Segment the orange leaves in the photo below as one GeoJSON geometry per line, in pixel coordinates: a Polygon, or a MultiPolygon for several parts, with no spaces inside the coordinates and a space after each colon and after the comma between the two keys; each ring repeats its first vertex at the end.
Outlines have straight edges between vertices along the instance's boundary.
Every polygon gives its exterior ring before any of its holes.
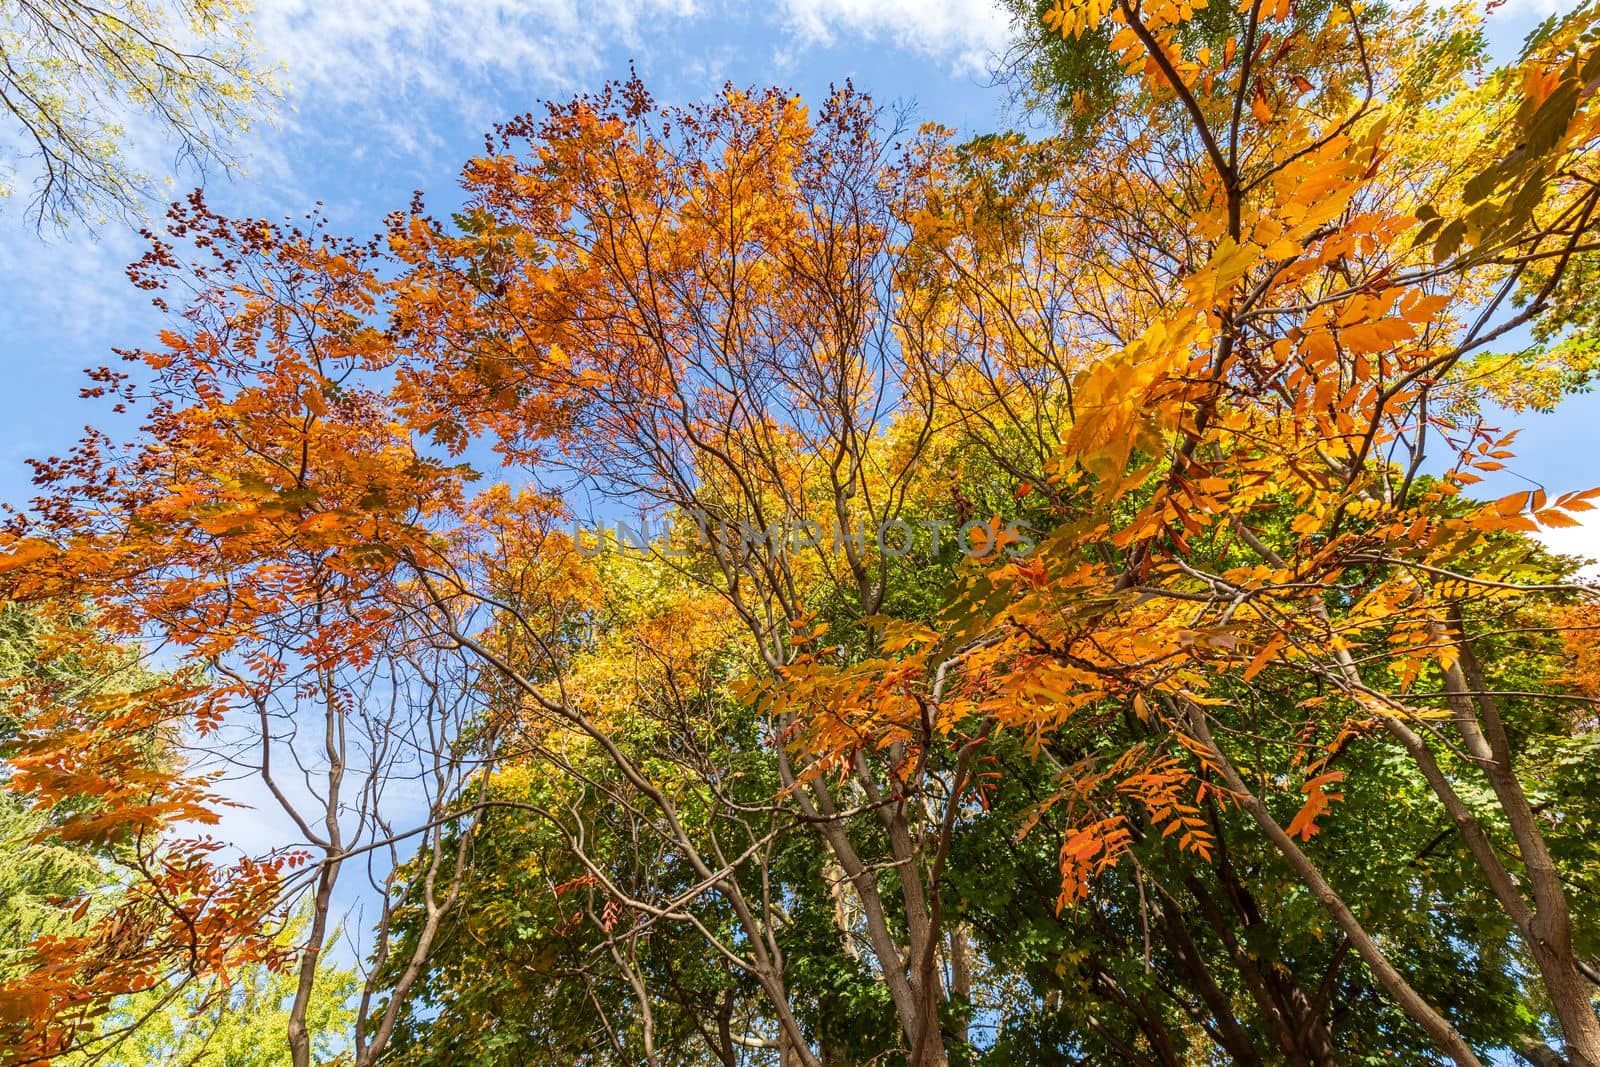
{"type": "MultiPolygon", "coordinates": [[[[200,285],[188,334],[164,333],[165,350],[152,363],[160,387],[147,416],[147,437],[135,447],[115,452],[96,446],[41,467],[59,503],[39,530],[64,547],[58,560],[36,559],[26,575],[25,595],[81,597],[96,605],[105,620],[127,620],[129,633],[155,625],[202,656],[216,655],[253,636],[277,614],[330,594],[337,583],[353,598],[391,581],[398,558],[429,553],[427,526],[458,504],[465,473],[419,455],[383,388],[395,354],[367,320],[382,287],[362,249],[324,234],[269,233],[217,218],[196,203],[173,224],[178,231],[202,230],[218,263],[195,262],[190,268],[200,285]]],[[[141,265],[154,286],[176,268],[167,258],[141,265]]]]}
{"type": "Polygon", "coordinates": [[[70,647],[72,670],[88,672],[92,680],[64,688],[47,674],[8,680],[7,689],[18,724],[18,738],[8,747],[9,788],[39,807],[60,809],[51,832],[68,839],[102,841],[125,840],[142,833],[156,833],[184,821],[209,822],[218,799],[211,791],[212,778],[189,775],[171,765],[166,749],[202,701],[202,689],[182,673],[139,682],[128,650],[79,640],[70,647]],[[127,679],[134,688],[118,688],[119,679],[127,679]]]}
{"type": "Polygon", "coordinates": [[[1191,302],[1201,308],[1209,307],[1227,294],[1262,257],[1260,249],[1248,243],[1241,245],[1230,237],[1225,237],[1218,244],[1209,262],[1202,268],[1185,280],[1184,285],[1191,302]]]}
{"type": "Polygon", "coordinates": [[[102,863],[122,865],[105,876],[112,886],[62,905],[74,908],[66,933],[20,946],[11,963],[23,969],[22,976],[0,990],[0,1039],[10,1051],[47,1056],[64,1051],[116,997],[157,984],[175,973],[211,971],[254,953],[265,915],[275,905],[281,859],[230,866],[214,864],[215,842],[176,839],[179,829],[215,823],[223,800],[214,792],[217,776],[186,769],[173,747],[192,725],[208,723],[213,695],[199,670],[152,675],[141,668],[134,650],[102,636],[75,605],[44,603],[29,611],[34,660],[25,676],[3,680],[16,735],[7,744],[6,788],[42,813],[40,840],[88,845],[102,863]]]}
{"type": "MultiPolygon", "coordinates": [[[[1531,532],[1543,528],[1577,527],[1582,523],[1574,515],[1593,510],[1600,499],[1600,486],[1593,489],[1564,493],[1550,501],[1543,490],[1520,491],[1509,494],[1479,509],[1468,521],[1472,527],[1481,530],[1513,530],[1531,532]]],[[[1485,467],[1481,460],[1476,466],[1485,467]]]]}
{"type": "Polygon", "coordinates": [[[75,933],[41,937],[28,946],[25,976],[0,987],[0,1038],[7,1042],[7,1052],[24,1061],[46,1060],[70,1051],[81,1034],[90,1033],[111,1000],[186,976],[227,974],[234,967],[257,961],[281,962],[283,953],[264,918],[276,903],[285,871],[299,861],[299,854],[286,854],[267,861],[242,860],[228,867],[212,863],[220,846],[210,841],[180,840],[139,856],[139,863],[151,880],[135,882],[124,896],[109,903],[87,899],[79,902],[75,933]]]}
{"type": "Polygon", "coordinates": [[[1290,836],[1298,836],[1303,841],[1307,841],[1319,831],[1316,822],[1330,809],[1332,803],[1344,799],[1343,793],[1329,793],[1327,788],[1344,780],[1345,771],[1329,771],[1314,776],[1306,781],[1300,790],[1306,795],[1306,801],[1287,826],[1286,831],[1290,836]]]}
{"type": "MultiPolygon", "coordinates": [[[[1142,765],[1135,765],[1133,772],[1117,783],[1117,791],[1123,796],[1134,800],[1143,806],[1152,826],[1164,838],[1176,837],[1179,848],[1209,860],[1214,842],[1213,835],[1198,806],[1205,787],[1179,757],[1160,756],[1142,765]]],[[[1128,756],[1119,761],[1119,767],[1129,764],[1128,756]]]]}
{"type": "Polygon", "coordinates": [[[0,549],[0,574],[25,567],[52,555],[58,550],[48,542],[38,538],[28,538],[14,539],[6,537],[7,542],[0,549]]]}
{"type": "Polygon", "coordinates": [[[1555,680],[1594,700],[1600,700],[1600,641],[1595,638],[1600,632],[1600,601],[1591,598],[1577,604],[1553,609],[1550,613],[1550,621],[1555,627],[1562,645],[1563,664],[1555,680]]]}
{"type": "Polygon", "coordinates": [[[1271,121],[1273,116],[1273,110],[1268,101],[1264,87],[1258,84],[1255,91],[1251,97],[1250,104],[1251,112],[1260,123],[1267,123],[1271,121]]]}
{"type": "Polygon", "coordinates": [[[1402,314],[1407,322],[1417,325],[1427,322],[1452,304],[1452,298],[1444,294],[1429,294],[1420,289],[1406,291],[1401,301],[1402,314]]]}
{"type": "MultiPolygon", "coordinates": [[[[537,461],[552,453],[595,474],[603,468],[629,481],[638,471],[618,471],[619,456],[667,468],[656,472],[670,485],[687,473],[673,464],[699,455],[695,475],[724,493],[749,491],[727,467],[780,466],[770,446],[786,437],[799,458],[816,444],[816,417],[843,391],[852,405],[866,405],[858,315],[876,313],[871,278],[892,253],[895,225],[926,231],[939,212],[921,195],[944,135],[929,130],[894,157],[879,157],[878,113],[868,99],[845,88],[813,112],[785,92],[727,90],[703,105],[659,109],[634,82],[503,127],[498,154],[469,168],[466,178],[474,203],[460,238],[406,219],[393,224],[408,275],[397,288],[399,330],[418,356],[404,385],[404,411],[413,424],[456,451],[474,434],[486,435],[512,461],[537,461]],[[841,201],[860,205],[847,220],[835,210],[841,201]]],[[[761,470],[761,494],[797,492],[791,470],[761,470]]]]}
{"type": "Polygon", "coordinates": [[[1288,643],[1286,635],[1275,632],[1256,653],[1246,667],[1242,676],[1244,681],[1249,682],[1282,654],[1288,643]]]}
{"type": "Polygon", "coordinates": [[[1057,902],[1057,910],[1063,910],[1088,896],[1093,878],[1115,864],[1125,851],[1132,837],[1121,815],[1107,817],[1068,831],[1064,836],[1059,854],[1059,865],[1062,881],[1061,892],[1057,902]]]}
{"type": "Polygon", "coordinates": [[[1370,354],[1387,351],[1416,337],[1416,330],[1402,318],[1385,318],[1374,321],[1354,323],[1343,327],[1339,332],[1340,342],[1353,353],[1370,354]]]}
{"type": "Polygon", "coordinates": [[[1115,866],[1139,842],[1153,833],[1158,840],[1170,840],[1181,850],[1209,861],[1215,838],[1199,807],[1207,788],[1180,757],[1150,751],[1136,744],[1102,769],[1083,763],[1062,773],[1061,793],[1038,806],[1017,835],[1025,835],[1052,807],[1063,802],[1071,814],[1089,805],[1088,812],[1099,810],[1094,797],[1109,791],[1109,797],[1136,805],[1143,818],[1138,821],[1125,812],[1092,814],[1073,820],[1065,830],[1058,857],[1063,886],[1056,906],[1062,910],[1084,899],[1091,892],[1093,878],[1115,866]]]}
{"type": "Polygon", "coordinates": [[[929,731],[946,736],[962,717],[955,707],[934,707],[929,698],[928,664],[923,654],[893,659],[868,659],[848,665],[831,664],[813,653],[800,653],[784,669],[780,681],[755,690],[768,714],[778,720],[794,718],[797,747],[810,756],[808,777],[845,763],[858,751],[878,751],[896,744],[917,746],[927,740],[929,731]]]}

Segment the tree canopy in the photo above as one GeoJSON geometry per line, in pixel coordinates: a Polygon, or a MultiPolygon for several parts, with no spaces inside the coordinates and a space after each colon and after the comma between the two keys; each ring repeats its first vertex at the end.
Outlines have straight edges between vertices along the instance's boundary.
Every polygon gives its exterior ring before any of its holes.
{"type": "Polygon", "coordinates": [[[845,1065],[1486,1063],[1600,1065],[1595,590],[1532,536],[1591,512],[1600,490],[1581,485],[1482,499],[1475,488],[1516,450],[1499,412],[1555,405],[1593,372],[1600,58],[1593,4],[1551,21],[1513,65],[1489,71],[1470,9],[1064,0],[1037,14],[1036,44],[1087,64],[1055,78],[1067,111],[1051,135],[959,138],[842,87],[811,107],[782,90],[728,88],[697,105],[664,106],[636,78],[505,122],[461,172],[462,202],[441,218],[418,196],[372,237],[218,215],[196,193],[131,274],[172,316],[160,339],[93,375],[92,397],[141,413],[131,440],[91,430],[70,454],[36,462],[37,499],[5,528],[0,587],[31,619],[32,667],[8,681],[7,789],[43,821],[36,839],[116,850],[130,877],[102,907],[72,895],[79,926],[35,937],[0,989],[7,1063],[42,1063],[113,1047],[130,998],[267,974],[291,1063],[845,1065]],[[241,765],[277,803],[296,844],[236,858],[207,834],[241,765]],[[346,987],[326,966],[350,884],[367,894],[364,973],[346,987]],[[350,1020],[336,1052],[316,1037],[332,985],[350,1020]],[[102,684],[134,656],[162,665],[121,686],[102,684]],[[151,734],[185,758],[150,759],[151,734]]]}

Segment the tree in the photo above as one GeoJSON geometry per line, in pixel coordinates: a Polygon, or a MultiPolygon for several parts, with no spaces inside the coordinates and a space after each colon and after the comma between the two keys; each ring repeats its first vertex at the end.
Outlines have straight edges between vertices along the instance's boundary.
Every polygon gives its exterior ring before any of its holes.
{"type": "MultiPolygon", "coordinates": [[[[115,1000],[109,1013],[92,1024],[99,1035],[135,1034],[132,1040],[120,1043],[108,1062],[134,1067],[177,1061],[199,1064],[271,1064],[281,1060],[275,1050],[290,993],[288,971],[258,963],[242,972],[196,985],[159,986],[115,1000]]],[[[0,980],[11,982],[30,974],[28,945],[41,939],[72,939],[92,923],[91,915],[117,909],[127,877],[125,865],[139,861],[125,850],[53,838],[48,812],[29,810],[8,792],[0,816],[0,924],[7,948],[0,958],[0,980]]],[[[40,646],[49,629],[35,615],[11,605],[2,612],[4,635],[0,640],[0,670],[13,686],[22,678],[40,673],[92,685],[107,681],[70,657],[53,661],[40,646]]],[[[319,961],[320,987],[311,1025],[324,1057],[334,1055],[348,1033],[347,1011],[340,1004],[352,993],[353,975],[319,961]]],[[[133,689],[154,680],[134,652],[125,649],[122,670],[113,676],[120,687],[133,689]]],[[[159,759],[164,743],[157,737],[147,745],[159,759]]],[[[93,617],[80,617],[79,627],[93,627],[93,617]]]]}
{"type": "MultiPolygon", "coordinates": [[[[1288,7],[1249,6],[1247,34],[1221,51],[1184,52],[1174,32],[1188,11],[1172,5],[1066,4],[1051,11],[1051,26],[1074,37],[1111,19],[1113,48],[1159,98],[1172,125],[1155,127],[1161,197],[1192,214],[1187,247],[1133,254],[1157,267],[1152,323],[1138,325],[1071,380],[1072,420],[1046,472],[1057,493],[1089,495],[1034,559],[973,581],[981,632],[1002,634],[971,667],[1014,690],[1031,675],[1043,705],[1031,714],[1058,719],[1114,696],[1166,725],[1196,761],[1183,771],[1162,760],[1117,763],[1115,787],[1142,795],[1165,830],[1204,855],[1215,846],[1196,809],[1216,783],[1241,804],[1316,895],[1393,998],[1459,1063],[1478,1059],[1448,1020],[1402,975],[1296,840],[1310,837],[1345,773],[1330,764],[1352,739],[1381,728],[1414,760],[1524,942],[1573,1063],[1594,1062],[1596,1019],[1573,933],[1570,875],[1559,872],[1533,803],[1507,717],[1516,697],[1484,667],[1480,634],[1505,628],[1543,630],[1549,614],[1507,614],[1507,593],[1582,594],[1499,529],[1566,523],[1594,494],[1521,494],[1489,506],[1460,504],[1460,490],[1504,458],[1506,442],[1475,426],[1449,446],[1456,462],[1440,481],[1421,478],[1426,440],[1462,429],[1444,412],[1458,360],[1539,314],[1567,265],[1590,248],[1593,48],[1581,43],[1586,11],[1535,44],[1522,71],[1527,95],[1492,100],[1470,91],[1456,105],[1506,111],[1482,145],[1488,166],[1470,175],[1405,111],[1414,87],[1383,78],[1386,39],[1353,11],[1337,13],[1315,37],[1292,30],[1288,7]],[[1294,703],[1308,712],[1280,743],[1307,747],[1300,811],[1285,824],[1264,800],[1283,780],[1244,775],[1219,740],[1230,707],[1286,676],[1313,677],[1330,690],[1294,703]],[[1476,772],[1514,846],[1515,874],[1462,792],[1476,772]],[[1495,314],[1521,289],[1527,306],[1497,319],[1495,314]]],[[[1110,816],[1083,823],[1062,851],[1069,898],[1087,892],[1086,879],[1126,849],[1124,820],[1110,816]]]]}
{"type": "Polygon", "coordinates": [[[125,213],[140,211],[152,191],[149,177],[139,172],[142,161],[130,157],[130,138],[149,128],[173,146],[178,162],[202,167],[213,162],[230,166],[229,141],[245,128],[273,91],[268,73],[258,62],[247,22],[248,5],[234,0],[185,0],[172,4],[130,0],[98,5],[71,0],[27,0],[7,6],[0,18],[0,102],[13,125],[14,158],[33,157],[39,169],[31,209],[37,225],[61,225],[102,212],[125,213]]]}
{"type": "MultiPolygon", "coordinates": [[[[194,306],[198,348],[168,336],[177,349],[151,393],[151,437],[124,455],[101,438],[40,466],[40,480],[66,491],[11,556],[10,596],[37,606],[48,660],[71,656],[81,677],[99,680],[133,642],[174,665],[160,680],[129,693],[103,694],[40,671],[13,691],[19,737],[8,754],[14,773],[7,785],[40,809],[59,812],[52,836],[113,841],[129,851],[129,891],[78,937],[34,940],[32,971],[3,990],[13,1058],[36,1063],[97,1040],[92,1021],[120,996],[218,978],[259,963],[284,962],[278,933],[301,906],[308,914],[293,950],[297,976],[286,1036],[293,1063],[309,1063],[318,966],[334,929],[333,893],[341,874],[362,873],[377,888],[378,937],[387,929],[396,846],[436,845],[464,783],[487,767],[457,724],[481,705],[453,673],[460,661],[409,628],[398,554],[406,538],[432,552],[417,518],[458,506],[462,471],[430,463],[405,446],[405,432],[374,418],[375,397],[352,380],[376,364],[377,331],[354,328],[372,292],[356,244],[321,240],[319,234],[231,226],[205,212],[198,195],[174,228],[207,226],[187,278],[246,279],[278,296],[263,304],[242,285],[201,293],[194,306]],[[219,767],[253,759],[260,780],[301,838],[268,855],[228,861],[201,828],[217,820],[219,767]],[[151,764],[135,739],[156,730],[187,758],[151,764]],[[73,631],[65,604],[96,606],[96,633],[73,631]],[[307,389],[300,417],[284,419],[281,404],[307,389]]],[[[363,989],[350,1042],[358,1062],[371,1062],[383,1049],[394,1014],[368,1039],[371,987],[363,989]]],[[[142,266],[152,289],[180,264],[162,247],[142,266]]],[[[125,384],[111,371],[99,376],[105,388],[124,396],[125,384]]],[[[440,882],[436,908],[447,909],[454,889],[440,882]]]]}
{"type": "Polygon", "coordinates": [[[463,173],[467,203],[447,222],[416,201],[372,241],[215,215],[197,198],[179,209],[135,277],[183,312],[134,372],[100,370],[93,392],[148,410],[127,446],[97,435],[38,468],[41,499],[8,527],[0,581],[52,624],[50,642],[104,670],[127,641],[164,642],[174,675],[104,707],[42,677],[15,704],[14,789],[70,833],[135,834],[144,912],[113,908],[76,942],[36,938],[7,1037],[26,1063],[81,1045],[93,1012],[165,980],[202,983],[282,953],[264,933],[306,907],[285,1041],[302,1065],[336,886],[363,867],[380,905],[351,1032],[355,1062],[838,1063],[1331,1063],[1411,1057],[1471,1064],[1510,1046],[1535,1063],[1593,1064],[1592,818],[1593,594],[1526,535],[1587,509],[1595,492],[1472,501],[1469,486],[1509,451],[1477,407],[1508,375],[1474,362],[1521,323],[1557,330],[1531,361],[1548,392],[1579,382],[1594,240],[1597,57],[1588,8],[1549,28],[1515,68],[1483,76],[1468,14],[1251,3],[1191,35],[1183,5],[1073,2],[1048,13],[1051,32],[1102,38],[1122,73],[1108,122],[1034,141],[913,129],[848,86],[813,113],[784,92],[731,89],[697,106],[661,108],[636,79],[507,123],[463,173]],[[219,752],[248,763],[298,831],[299,847],[232,867],[180,832],[219,803],[203,761],[219,752]],[[570,530],[584,494],[649,515],[657,537],[570,530]],[[127,735],[181,722],[190,768],[144,767],[127,735]],[[64,643],[67,605],[90,605],[109,634],[99,645],[64,643]]]}

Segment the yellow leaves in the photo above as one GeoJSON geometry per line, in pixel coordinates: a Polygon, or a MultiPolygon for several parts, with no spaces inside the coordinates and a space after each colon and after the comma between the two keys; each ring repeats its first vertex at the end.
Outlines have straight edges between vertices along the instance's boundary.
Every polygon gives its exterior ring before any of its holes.
{"type": "MultiPolygon", "coordinates": [[[[76,176],[37,204],[40,224],[92,219],[133,207],[149,196],[166,198],[171,192],[125,151],[127,136],[117,117],[138,111],[147,115],[152,135],[189,146],[199,165],[231,155],[228,139],[244,131],[275,98],[274,76],[256,46],[248,15],[250,5],[232,0],[200,0],[173,5],[146,0],[121,0],[112,8],[55,8],[28,19],[7,14],[0,26],[4,51],[28,103],[15,105],[17,116],[38,132],[37,148],[58,167],[76,176]]],[[[0,184],[0,197],[10,190],[0,184]]]]}
{"type": "Polygon", "coordinates": [[[1176,421],[1178,396],[1165,392],[1171,378],[1190,364],[1189,346],[1199,343],[1206,333],[1201,323],[1191,315],[1173,321],[1155,320],[1140,337],[1115,357],[1097,362],[1080,374],[1074,383],[1078,416],[1062,446],[1058,469],[1070,469],[1073,460],[1106,482],[1101,491],[1118,495],[1130,484],[1126,479],[1129,461],[1135,447],[1154,457],[1164,449],[1161,435],[1176,421]]]}
{"type": "Polygon", "coordinates": [[[1460,649],[1452,642],[1443,639],[1442,627],[1436,630],[1440,643],[1435,652],[1440,670],[1446,672],[1450,671],[1458,664],[1460,657],[1460,649]]]}
{"type": "Polygon", "coordinates": [[[1153,31],[1167,29],[1192,20],[1196,12],[1204,10],[1208,7],[1207,0],[1147,0],[1139,6],[1139,14],[1148,28],[1153,31]]]}
{"type": "Polygon", "coordinates": [[[1448,601],[1464,599],[1472,595],[1475,591],[1474,583],[1466,579],[1451,577],[1435,577],[1432,586],[1432,591],[1435,598],[1441,601],[1448,601]]]}
{"type": "MultiPolygon", "coordinates": [[[[1371,151],[1340,134],[1301,157],[1292,160],[1274,177],[1272,185],[1276,204],[1271,216],[1289,238],[1303,242],[1344,213],[1364,183],[1363,173],[1371,151]]],[[[1257,105],[1266,106],[1262,98],[1254,98],[1251,109],[1261,118],[1257,105]]]]}
{"type": "Polygon", "coordinates": [[[1385,509],[1385,503],[1380,499],[1374,498],[1354,499],[1346,505],[1344,512],[1347,518],[1361,520],[1368,520],[1378,517],[1385,509]]]}
{"type": "Polygon", "coordinates": [[[1058,0],[1055,4],[1043,14],[1043,21],[1046,26],[1064,37],[1077,38],[1099,24],[1112,9],[1115,0],[1058,0]]]}
{"type": "Polygon", "coordinates": [[[1184,286],[1191,302],[1203,308],[1218,302],[1262,257],[1262,250],[1250,242],[1241,245],[1228,236],[1219,242],[1207,264],[1184,281],[1184,286]]]}
{"type": "Polygon", "coordinates": [[[1185,628],[1179,628],[1174,635],[1180,647],[1230,651],[1238,645],[1238,636],[1229,630],[1218,629],[1196,630],[1185,628]]]}
{"type": "Polygon", "coordinates": [[[1139,41],[1138,35],[1132,27],[1125,25],[1113,35],[1110,44],[1111,51],[1123,52],[1138,45],[1139,41]]]}
{"type": "Polygon", "coordinates": [[[1281,237],[1268,244],[1263,251],[1264,257],[1269,260],[1276,261],[1283,261],[1290,260],[1301,254],[1303,247],[1299,242],[1286,237],[1281,237]]]}
{"type": "Polygon", "coordinates": [[[935,644],[941,639],[941,634],[932,628],[920,623],[906,620],[888,619],[884,621],[881,645],[883,651],[888,654],[898,654],[914,648],[935,644]]]}

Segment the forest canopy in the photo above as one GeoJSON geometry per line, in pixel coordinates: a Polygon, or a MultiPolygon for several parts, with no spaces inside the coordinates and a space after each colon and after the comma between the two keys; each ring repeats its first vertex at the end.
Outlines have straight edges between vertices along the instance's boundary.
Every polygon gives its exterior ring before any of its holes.
{"type": "Polygon", "coordinates": [[[0,1063],[243,1062],[436,1064],[862,1065],[1526,1063],[1600,1067],[1599,590],[1534,535],[1580,522],[1600,488],[1478,492],[1514,454],[1518,412],[1553,408],[1594,376],[1600,247],[1600,10],[1590,3],[1541,27],[1515,62],[1492,69],[1471,8],[1279,1],[1058,0],[1019,8],[1019,61],[1051,128],[972,137],[910,119],[847,83],[822,101],[731,85],[693,105],[665,106],[635,77],[504,122],[460,172],[460,202],[400,204],[377,235],[222,215],[198,193],[176,206],[129,276],[168,313],[168,329],[90,376],[100,421],[66,454],[34,461],[37,495],[0,532],[2,833],[1,923],[19,943],[0,956],[0,1063]],[[212,833],[243,767],[296,843],[241,858],[212,833]]]}

